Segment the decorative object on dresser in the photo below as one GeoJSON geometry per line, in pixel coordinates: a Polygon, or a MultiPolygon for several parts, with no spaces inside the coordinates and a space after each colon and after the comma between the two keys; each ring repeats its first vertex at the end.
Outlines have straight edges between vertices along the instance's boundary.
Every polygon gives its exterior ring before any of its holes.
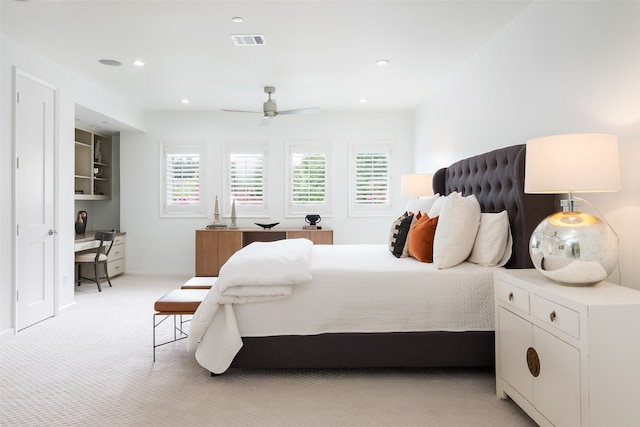
{"type": "Polygon", "coordinates": [[[433,174],[410,174],[401,176],[401,195],[405,198],[416,198],[434,195],[432,183],[433,178],[433,174]]]}
{"type": "Polygon", "coordinates": [[[317,224],[321,222],[321,216],[318,214],[307,214],[305,217],[305,222],[310,225],[304,226],[303,227],[304,230],[308,230],[321,229],[321,227],[317,225],[317,224]]]}
{"type": "Polygon", "coordinates": [[[235,200],[234,198],[232,202],[231,213],[231,221],[228,228],[232,229],[236,229],[238,228],[236,222],[236,211],[235,200]]]}
{"type": "Polygon", "coordinates": [[[617,136],[610,134],[595,133],[558,135],[533,139],[527,142],[525,193],[568,193],[568,199],[561,200],[562,212],[556,213],[543,220],[533,232],[530,242],[530,254],[535,268],[545,276],[557,282],[575,285],[591,285],[606,279],[614,270],[618,261],[618,237],[606,221],[580,211],[580,202],[585,200],[574,197],[574,193],[619,191],[620,187],[620,175],[617,136]]]}
{"type": "Polygon", "coordinates": [[[207,226],[208,229],[216,229],[227,228],[227,225],[221,223],[220,218],[219,207],[218,202],[218,198],[217,195],[215,199],[214,214],[214,219],[213,223],[207,226]]]}
{"type": "Polygon", "coordinates": [[[263,223],[255,223],[255,225],[257,225],[262,228],[266,230],[270,229],[278,225],[279,223],[280,222],[276,222],[274,223],[267,223],[269,224],[263,223]]]}
{"type": "Polygon", "coordinates": [[[640,292],[632,289],[606,282],[601,282],[591,287],[569,287],[555,283],[537,273],[534,269],[496,271],[494,284],[496,340],[496,394],[501,398],[510,397],[541,426],[637,426],[640,422],[640,407],[638,399],[638,385],[640,381],[640,292]]]}

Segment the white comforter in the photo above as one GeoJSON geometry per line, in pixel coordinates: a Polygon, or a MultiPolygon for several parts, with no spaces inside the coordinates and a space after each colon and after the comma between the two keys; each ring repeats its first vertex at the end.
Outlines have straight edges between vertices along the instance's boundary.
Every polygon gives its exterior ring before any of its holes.
{"type": "MultiPolygon", "coordinates": [[[[241,336],[300,335],[311,335],[323,333],[362,332],[461,331],[494,330],[493,293],[493,276],[495,269],[465,262],[453,268],[442,270],[435,269],[432,264],[421,263],[411,258],[396,259],[385,245],[316,245],[311,248],[309,267],[313,280],[296,284],[286,298],[266,299],[256,304],[223,304],[220,310],[216,306],[214,315],[207,315],[211,322],[205,325],[192,325],[191,337],[193,345],[200,340],[195,356],[202,366],[214,373],[224,372],[242,346],[241,336]]],[[[206,317],[199,311],[211,310],[209,303],[203,303],[197,313],[198,321],[206,317]]],[[[227,268],[226,263],[221,272],[220,282],[227,268]]],[[[255,267],[255,274],[262,275],[255,267]]]]}
{"type": "Polygon", "coordinates": [[[217,359],[209,369],[213,372],[219,372],[218,364],[223,367],[222,372],[227,369],[233,358],[242,345],[240,335],[233,314],[233,305],[268,301],[285,297],[291,294],[294,285],[309,282],[312,278],[309,266],[312,243],[309,239],[289,239],[272,242],[254,242],[234,254],[222,267],[215,285],[196,311],[191,322],[188,344],[189,349],[195,348],[213,322],[220,308],[224,306],[227,327],[223,328],[217,359]]]}

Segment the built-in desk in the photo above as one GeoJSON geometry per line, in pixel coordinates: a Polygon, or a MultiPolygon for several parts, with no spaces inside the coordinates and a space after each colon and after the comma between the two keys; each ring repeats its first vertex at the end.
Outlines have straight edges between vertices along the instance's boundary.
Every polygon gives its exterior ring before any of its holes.
{"type": "MultiPolygon", "coordinates": [[[[108,261],[107,265],[109,276],[112,277],[125,272],[125,248],[126,232],[117,232],[111,251],[108,257],[108,261]]],[[[95,231],[91,230],[92,231],[87,231],[83,234],[75,234],[74,252],[80,252],[96,248],[99,246],[99,241],[95,240],[95,231]]],[[[92,275],[94,272],[85,272],[84,274],[92,275]]],[[[105,272],[100,271],[99,273],[102,277],[105,272]]]]}

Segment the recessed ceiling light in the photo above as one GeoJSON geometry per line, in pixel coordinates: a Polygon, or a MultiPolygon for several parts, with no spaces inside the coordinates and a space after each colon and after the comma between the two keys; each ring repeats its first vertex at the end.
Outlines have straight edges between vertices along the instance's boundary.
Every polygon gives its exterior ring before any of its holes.
{"type": "Polygon", "coordinates": [[[389,60],[385,59],[381,59],[376,61],[376,65],[381,66],[385,66],[389,64],[389,60]]]}
{"type": "Polygon", "coordinates": [[[190,101],[187,99],[183,99],[182,98],[181,103],[186,104],[188,104],[190,101]]]}
{"type": "Polygon", "coordinates": [[[133,65],[139,67],[143,67],[145,64],[145,62],[141,60],[136,60],[132,61],[133,65]]]}
{"type": "Polygon", "coordinates": [[[109,66],[121,66],[122,64],[121,62],[116,60],[110,59],[100,59],[98,62],[104,65],[109,66]]]}
{"type": "Polygon", "coordinates": [[[366,98],[362,98],[358,101],[363,104],[366,103],[367,103],[367,99],[366,98]]]}
{"type": "Polygon", "coordinates": [[[235,23],[241,23],[245,20],[241,17],[233,17],[232,20],[235,23]]]}

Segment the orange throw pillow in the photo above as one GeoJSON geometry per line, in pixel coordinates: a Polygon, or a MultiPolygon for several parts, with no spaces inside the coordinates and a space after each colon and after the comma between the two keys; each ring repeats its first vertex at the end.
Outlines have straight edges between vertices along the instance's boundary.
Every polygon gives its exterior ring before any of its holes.
{"type": "Polygon", "coordinates": [[[439,216],[432,218],[425,214],[424,214],[411,229],[409,241],[409,255],[414,258],[422,262],[433,263],[433,243],[439,216]]]}

